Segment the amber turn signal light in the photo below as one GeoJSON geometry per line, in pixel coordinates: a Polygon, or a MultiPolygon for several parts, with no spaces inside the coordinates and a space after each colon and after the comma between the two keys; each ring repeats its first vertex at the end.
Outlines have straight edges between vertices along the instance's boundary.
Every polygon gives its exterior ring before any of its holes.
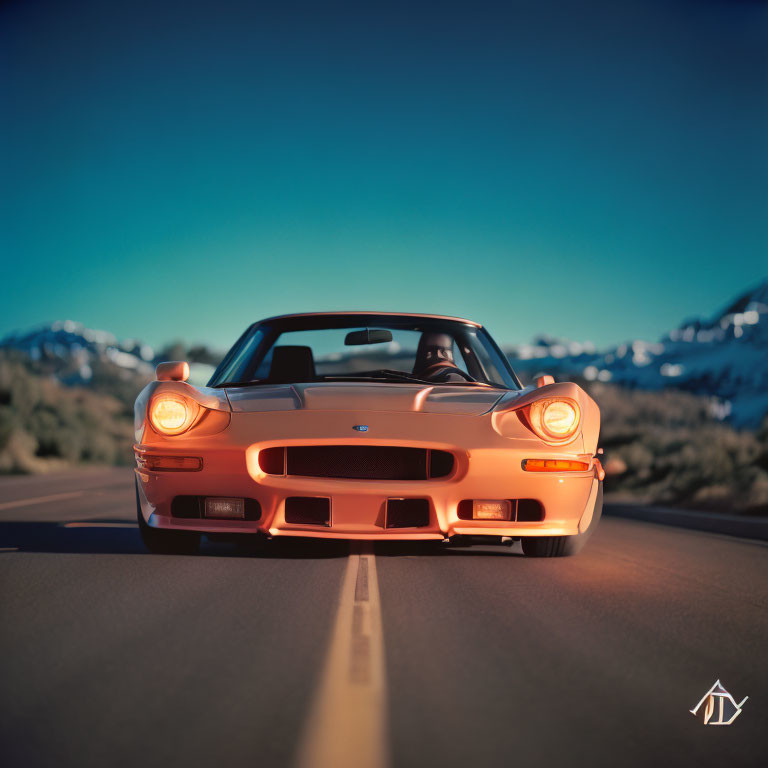
{"type": "Polygon", "coordinates": [[[202,469],[203,462],[202,458],[189,456],[155,456],[145,455],[140,460],[144,469],[155,471],[198,471],[202,469]]]}
{"type": "Polygon", "coordinates": [[[581,461],[571,460],[528,459],[527,459],[522,462],[522,467],[525,471],[534,472],[557,472],[580,471],[587,471],[590,463],[581,461]]]}

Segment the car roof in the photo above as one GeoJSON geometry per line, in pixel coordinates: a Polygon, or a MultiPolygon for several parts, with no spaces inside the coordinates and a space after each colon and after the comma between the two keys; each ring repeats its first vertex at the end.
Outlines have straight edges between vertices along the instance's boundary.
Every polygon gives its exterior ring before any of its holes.
{"type": "Polygon", "coordinates": [[[478,328],[483,326],[476,322],[464,318],[432,314],[371,311],[354,310],[356,311],[309,312],[301,313],[293,313],[269,317],[259,321],[260,323],[277,320],[306,317],[315,317],[362,316],[368,316],[433,319],[465,323],[478,328]]]}

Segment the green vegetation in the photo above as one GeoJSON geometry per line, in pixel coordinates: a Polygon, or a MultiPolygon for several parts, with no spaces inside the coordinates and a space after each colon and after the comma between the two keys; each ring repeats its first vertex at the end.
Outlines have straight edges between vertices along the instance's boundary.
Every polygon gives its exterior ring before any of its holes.
{"type": "Polygon", "coordinates": [[[146,382],[134,376],[129,380],[118,370],[111,371],[107,365],[94,373],[94,389],[66,387],[51,376],[32,372],[18,354],[0,350],[0,473],[35,473],[61,469],[77,464],[109,464],[128,465],[132,461],[133,415],[132,401],[146,382]]]}
{"type": "Polygon", "coordinates": [[[606,474],[605,492],[613,499],[751,514],[768,514],[768,417],[758,432],[738,431],[712,417],[710,399],[676,391],[653,392],[623,389],[607,384],[592,383],[586,386],[601,408],[601,446],[605,449],[604,463],[606,474]]]}

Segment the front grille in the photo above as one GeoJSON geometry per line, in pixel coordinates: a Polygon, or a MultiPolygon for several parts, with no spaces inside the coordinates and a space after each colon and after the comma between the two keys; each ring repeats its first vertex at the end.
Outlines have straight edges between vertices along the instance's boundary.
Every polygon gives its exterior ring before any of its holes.
{"type": "Polygon", "coordinates": [[[266,474],[284,474],[295,476],[379,480],[424,480],[448,476],[454,469],[454,456],[448,452],[428,449],[390,446],[346,445],[323,445],[319,446],[292,446],[285,448],[268,448],[259,453],[259,465],[266,474]]]}

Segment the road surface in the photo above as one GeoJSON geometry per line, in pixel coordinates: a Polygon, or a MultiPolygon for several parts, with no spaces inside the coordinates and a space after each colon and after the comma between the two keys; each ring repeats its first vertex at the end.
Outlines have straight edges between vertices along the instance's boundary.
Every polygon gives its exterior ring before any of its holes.
{"type": "Polygon", "coordinates": [[[374,551],[341,543],[274,542],[263,554],[247,554],[224,544],[205,544],[201,556],[155,556],[144,554],[135,524],[131,470],[95,470],[68,474],[0,479],[0,763],[4,766],[314,766],[483,768],[489,766],[768,765],[768,548],[767,544],[606,516],[586,550],[573,559],[528,559],[506,546],[457,547],[377,544],[374,551]],[[729,727],[706,726],[689,713],[718,678],[738,702],[749,695],[739,718],[729,727]]]}

